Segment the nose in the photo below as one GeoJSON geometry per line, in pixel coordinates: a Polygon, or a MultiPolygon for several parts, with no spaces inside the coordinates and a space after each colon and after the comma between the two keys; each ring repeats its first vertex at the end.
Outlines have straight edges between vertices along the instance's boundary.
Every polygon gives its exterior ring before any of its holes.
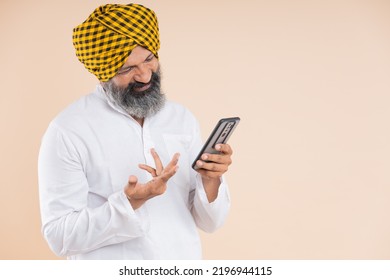
{"type": "Polygon", "coordinates": [[[135,81],[143,83],[147,83],[150,81],[151,77],[151,70],[146,65],[142,65],[142,64],[138,66],[136,70],[137,70],[136,74],[134,76],[135,81]]]}

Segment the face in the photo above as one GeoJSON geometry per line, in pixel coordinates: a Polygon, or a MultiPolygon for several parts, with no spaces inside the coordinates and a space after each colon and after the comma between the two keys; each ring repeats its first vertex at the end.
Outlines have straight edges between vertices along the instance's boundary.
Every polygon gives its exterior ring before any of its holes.
{"type": "Polygon", "coordinates": [[[133,117],[140,118],[144,118],[152,115],[158,112],[163,106],[165,102],[165,96],[161,93],[160,86],[160,73],[158,60],[151,52],[144,48],[137,46],[130,55],[123,66],[112,79],[102,84],[109,99],[116,105],[120,107],[133,117]]]}
{"type": "MultiPolygon", "coordinates": [[[[157,58],[148,50],[142,47],[138,46],[133,49],[130,55],[122,67],[118,71],[116,75],[111,79],[117,86],[121,87],[125,87],[129,84],[135,82],[146,84],[149,82],[152,74],[152,72],[156,72],[159,66],[157,58]]],[[[144,90],[141,87],[140,90],[144,90]]]]}

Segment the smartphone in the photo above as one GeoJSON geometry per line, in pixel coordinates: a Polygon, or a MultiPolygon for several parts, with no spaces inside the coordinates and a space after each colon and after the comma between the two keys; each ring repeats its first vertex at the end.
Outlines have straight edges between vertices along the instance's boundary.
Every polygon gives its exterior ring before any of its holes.
{"type": "Polygon", "coordinates": [[[218,144],[226,144],[229,138],[240,121],[240,117],[233,117],[231,118],[224,118],[219,121],[205,143],[192,165],[192,169],[196,170],[199,168],[196,164],[197,160],[199,160],[204,153],[215,154],[221,153],[214,148],[218,144]]]}

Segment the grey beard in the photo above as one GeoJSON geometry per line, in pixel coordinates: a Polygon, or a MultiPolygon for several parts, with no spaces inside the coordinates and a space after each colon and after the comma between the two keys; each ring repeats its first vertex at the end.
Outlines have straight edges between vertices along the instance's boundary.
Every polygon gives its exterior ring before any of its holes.
{"type": "Polygon", "coordinates": [[[137,82],[129,84],[128,87],[123,88],[119,87],[111,80],[103,84],[103,87],[109,100],[116,106],[123,110],[131,116],[138,118],[146,118],[154,115],[163,108],[166,100],[165,95],[161,91],[161,73],[159,69],[157,71],[152,73],[151,82],[151,86],[147,90],[140,92],[134,90],[134,87],[142,87],[143,83],[137,83],[137,82]]]}

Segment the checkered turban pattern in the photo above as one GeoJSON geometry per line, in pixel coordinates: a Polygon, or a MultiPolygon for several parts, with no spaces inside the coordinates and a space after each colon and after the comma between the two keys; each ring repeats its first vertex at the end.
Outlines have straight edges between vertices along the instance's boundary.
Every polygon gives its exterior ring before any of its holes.
{"type": "Polygon", "coordinates": [[[100,81],[105,82],[112,78],[123,65],[133,49],[137,46],[142,46],[149,50],[158,58],[158,51],[160,46],[159,37],[159,32],[157,18],[153,11],[141,5],[137,4],[120,5],[116,4],[108,4],[99,7],[81,24],[73,29],[73,44],[76,50],[76,55],[88,70],[97,77],[100,81]]]}

